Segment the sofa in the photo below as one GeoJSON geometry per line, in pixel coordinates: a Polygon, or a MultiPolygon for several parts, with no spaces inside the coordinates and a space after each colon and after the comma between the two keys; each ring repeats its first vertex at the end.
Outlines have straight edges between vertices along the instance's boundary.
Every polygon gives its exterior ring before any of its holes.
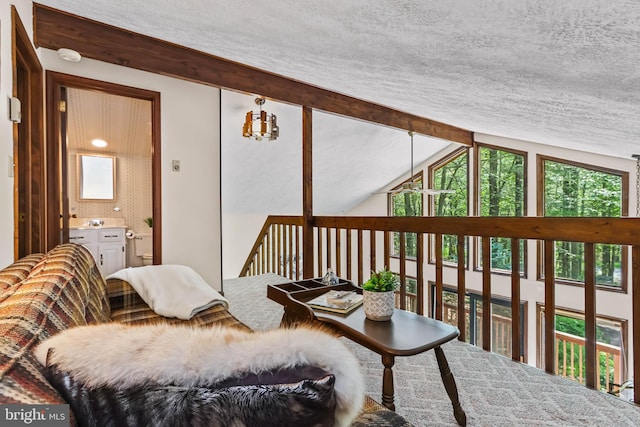
{"type": "MultiPolygon", "coordinates": [[[[70,329],[78,330],[91,325],[112,325],[117,330],[119,325],[145,326],[152,325],[172,325],[187,326],[191,329],[210,328],[230,328],[238,333],[256,335],[249,328],[237,319],[222,305],[213,306],[197,314],[189,320],[163,317],[155,313],[133,289],[127,282],[120,280],[105,280],[100,273],[91,254],[85,247],[75,244],[63,244],[57,246],[47,253],[29,255],[0,270],[0,404],[69,404],[59,390],[50,383],[50,371],[35,357],[35,350],[52,336],[68,334],[70,329]]],[[[350,425],[357,426],[411,426],[405,419],[365,396],[363,410],[350,425]]],[[[70,415],[71,424],[77,423],[73,411],[70,415]]]]}

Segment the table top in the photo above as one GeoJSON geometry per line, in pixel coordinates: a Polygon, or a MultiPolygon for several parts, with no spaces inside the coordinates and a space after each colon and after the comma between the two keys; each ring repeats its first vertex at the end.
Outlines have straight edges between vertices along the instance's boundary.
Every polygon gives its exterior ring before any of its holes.
{"type": "Polygon", "coordinates": [[[388,354],[399,356],[415,355],[434,348],[454,339],[460,334],[458,328],[440,321],[403,310],[395,309],[394,314],[389,321],[374,321],[366,318],[363,307],[360,307],[347,315],[334,314],[317,310],[313,310],[316,319],[331,326],[352,340],[374,351],[382,351],[388,354]]]}
{"type": "Polygon", "coordinates": [[[359,307],[346,315],[311,309],[305,302],[331,289],[362,291],[350,282],[342,280],[337,286],[323,286],[319,279],[309,279],[301,281],[269,286],[267,292],[269,298],[285,306],[285,316],[290,315],[296,320],[316,320],[335,330],[346,337],[376,352],[396,356],[406,356],[418,354],[434,348],[454,339],[460,334],[458,328],[440,321],[410,312],[397,309],[389,321],[374,321],[366,318],[363,307],[359,307]]]}

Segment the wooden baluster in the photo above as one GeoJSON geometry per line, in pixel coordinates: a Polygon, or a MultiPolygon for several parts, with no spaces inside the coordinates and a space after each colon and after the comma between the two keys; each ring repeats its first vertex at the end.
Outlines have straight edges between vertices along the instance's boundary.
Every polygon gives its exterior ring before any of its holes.
{"type": "Polygon", "coordinates": [[[435,318],[438,320],[443,320],[443,282],[442,249],[443,239],[441,233],[435,233],[435,279],[436,283],[435,296],[435,318]]]}
{"type": "Polygon", "coordinates": [[[351,280],[352,274],[352,230],[350,229],[346,229],[346,260],[347,276],[347,280],[351,280]]]}
{"type": "Polygon", "coordinates": [[[383,256],[384,260],[384,265],[389,267],[390,263],[390,246],[391,238],[392,234],[388,231],[384,232],[383,256]]]}
{"type": "Polygon", "coordinates": [[[457,326],[460,331],[460,334],[457,340],[466,341],[466,313],[465,309],[466,301],[465,261],[464,236],[458,234],[457,249],[458,254],[457,271],[457,287],[458,291],[457,314],[457,326]]]}
{"type": "Polygon", "coordinates": [[[598,389],[599,383],[599,377],[596,377],[596,364],[599,364],[596,349],[596,293],[595,264],[594,260],[595,256],[594,243],[584,243],[584,250],[585,274],[585,284],[584,288],[585,298],[585,340],[586,386],[593,389],[598,389]]]}
{"type": "Polygon", "coordinates": [[[370,230],[369,235],[370,233],[370,270],[372,271],[376,271],[377,269],[376,258],[376,235],[374,230],[370,230]]]}
{"type": "Polygon", "coordinates": [[[287,277],[290,279],[294,280],[293,273],[293,264],[294,260],[293,253],[293,225],[289,223],[287,232],[288,240],[288,253],[287,258],[289,267],[287,277]]]}
{"type": "Polygon", "coordinates": [[[326,255],[327,269],[330,268],[334,268],[334,266],[332,260],[332,243],[331,232],[331,228],[326,228],[326,255]]]}
{"type": "Polygon", "coordinates": [[[640,245],[634,245],[632,248],[632,305],[633,316],[632,320],[633,328],[633,352],[634,356],[633,361],[633,380],[635,385],[634,390],[634,401],[636,404],[640,404],[640,380],[640,245]]]}
{"type": "Polygon", "coordinates": [[[400,288],[399,292],[400,304],[400,309],[405,310],[406,308],[406,234],[403,232],[399,232],[399,242],[400,248],[399,258],[400,256],[399,262],[400,288]]]}
{"type": "Polygon", "coordinates": [[[322,261],[323,255],[322,257],[323,252],[322,249],[323,245],[322,232],[323,228],[319,227],[317,229],[317,276],[319,277],[323,276],[323,259],[322,261]]]}
{"type": "Polygon", "coordinates": [[[516,361],[521,361],[521,333],[520,326],[521,322],[520,303],[521,296],[520,289],[520,239],[511,238],[511,254],[512,258],[511,269],[512,269],[511,276],[511,322],[512,326],[511,331],[511,345],[512,359],[516,361]]]}
{"type": "Polygon", "coordinates": [[[336,228],[336,276],[341,277],[342,270],[341,269],[342,262],[341,239],[342,231],[340,228],[336,228]]]}
{"type": "Polygon", "coordinates": [[[363,278],[363,239],[362,230],[358,228],[357,233],[357,251],[358,267],[357,265],[358,273],[358,284],[362,284],[364,279],[363,278]]]}
{"type": "Polygon", "coordinates": [[[491,237],[482,237],[482,275],[483,279],[482,302],[483,311],[482,326],[482,335],[483,333],[482,343],[483,349],[487,351],[491,351],[491,347],[492,339],[491,334],[492,330],[491,305],[491,250],[490,245],[491,241],[491,237]]]}
{"type": "Polygon", "coordinates": [[[557,358],[554,357],[555,335],[555,243],[551,240],[544,240],[544,257],[545,279],[545,318],[544,337],[545,359],[545,368],[546,372],[554,374],[555,370],[555,366],[557,358]]]}
{"type": "Polygon", "coordinates": [[[424,265],[425,261],[424,256],[424,233],[417,233],[417,246],[416,259],[417,277],[416,300],[417,298],[416,313],[424,316],[424,265]]]}

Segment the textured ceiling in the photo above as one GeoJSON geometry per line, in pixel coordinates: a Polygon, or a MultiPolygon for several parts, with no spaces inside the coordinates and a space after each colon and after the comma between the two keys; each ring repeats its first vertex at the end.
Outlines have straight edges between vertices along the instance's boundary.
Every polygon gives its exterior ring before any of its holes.
{"type": "Polygon", "coordinates": [[[109,154],[110,155],[138,156],[151,157],[151,101],[109,94],[97,91],[68,88],[67,93],[67,117],[68,122],[67,149],[72,152],[109,154]],[[97,148],[90,143],[95,139],[101,139],[107,142],[107,146],[103,148],[97,148]]]}
{"type": "MultiPolygon", "coordinates": [[[[628,158],[640,150],[640,1],[634,0],[415,0],[411,1],[319,0],[312,3],[293,0],[256,1],[243,6],[223,0],[93,0],[89,3],[69,0],[41,0],[43,4],[193,48],[340,92],[475,131],[628,158]]],[[[331,195],[314,188],[317,205],[328,211],[331,195]]],[[[358,188],[351,200],[360,200],[370,188],[358,188]]],[[[343,144],[348,132],[336,136],[343,144]]],[[[364,144],[365,137],[349,143],[364,144]]],[[[365,145],[360,145],[360,152],[369,152],[365,145]]],[[[299,184],[292,190],[299,197],[299,184]]],[[[350,207],[340,204],[338,212],[350,207]]],[[[398,176],[387,176],[386,183],[398,176]]],[[[282,129],[286,122],[278,117],[282,129]]],[[[314,176],[314,183],[324,182],[314,176]]]]}

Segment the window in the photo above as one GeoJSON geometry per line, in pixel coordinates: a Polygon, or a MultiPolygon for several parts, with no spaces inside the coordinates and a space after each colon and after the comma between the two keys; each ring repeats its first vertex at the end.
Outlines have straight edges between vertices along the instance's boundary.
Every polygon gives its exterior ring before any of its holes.
{"type": "MultiPolygon", "coordinates": [[[[487,146],[480,145],[477,150],[478,196],[478,216],[526,216],[526,158],[524,153],[487,146]]],[[[491,241],[491,269],[501,271],[511,271],[511,239],[507,238],[493,237],[491,241]]],[[[520,240],[520,272],[525,272],[526,246],[524,240],[520,240]]],[[[478,254],[476,265],[482,265],[482,246],[478,244],[476,253],[478,254]]]]}
{"type": "MultiPolygon", "coordinates": [[[[512,327],[511,304],[509,300],[492,297],[491,301],[492,321],[492,352],[511,357],[512,345],[512,327]]],[[[465,332],[466,342],[481,347],[483,343],[482,330],[482,295],[467,293],[465,297],[465,332]]],[[[443,321],[457,327],[458,323],[458,294],[455,288],[445,288],[443,292],[443,321]]],[[[525,361],[524,340],[525,303],[520,303],[520,335],[521,361],[525,361]]],[[[435,301],[435,284],[431,284],[432,305],[435,301]]],[[[431,312],[436,313],[433,305],[431,312]]]]}
{"type": "MultiPolygon", "coordinates": [[[[453,190],[455,193],[441,193],[433,196],[433,204],[432,211],[434,216],[468,216],[468,153],[467,149],[461,149],[437,164],[430,167],[432,183],[431,188],[438,190],[453,190]]],[[[459,256],[457,246],[457,236],[451,235],[443,235],[443,245],[442,250],[444,262],[457,263],[459,256]]],[[[465,265],[466,263],[466,241],[465,243],[465,265]]]]}
{"type": "MultiPolygon", "coordinates": [[[[403,192],[396,194],[389,194],[390,216],[423,216],[423,194],[419,192],[403,192]]],[[[410,258],[415,258],[417,254],[417,233],[405,233],[405,255],[410,258]]],[[[393,243],[392,256],[399,256],[400,252],[400,233],[394,231],[393,236],[393,243]]],[[[419,184],[421,189],[423,180],[422,172],[413,177],[413,182],[419,184]]],[[[402,183],[401,185],[393,189],[394,190],[402,187],[402,183]]],[[[411,181],[407,180],[405,183],[411,181]]]]}
{"type": "MultiPolygon", "coordinates": [[[[628,189],[628,174],[624,172],[608,170],[591,166],[566,162],[556,159],[540,157],[541,174],[543,179],[542,202],[538,204],[543,216],[588,217],[617,217],[627,214],[627,202],[622,200],[628,189]]],[[[624,280],[626,252],[620,245],[598,244],[595,247],[596,281],[598,285],[617,288],[621,288],[624,280]]],[[[556,277],[564,282],[584,282],[585,275],[584,266],[584,243],[556,241],[555,265],[556,277]]]]}

